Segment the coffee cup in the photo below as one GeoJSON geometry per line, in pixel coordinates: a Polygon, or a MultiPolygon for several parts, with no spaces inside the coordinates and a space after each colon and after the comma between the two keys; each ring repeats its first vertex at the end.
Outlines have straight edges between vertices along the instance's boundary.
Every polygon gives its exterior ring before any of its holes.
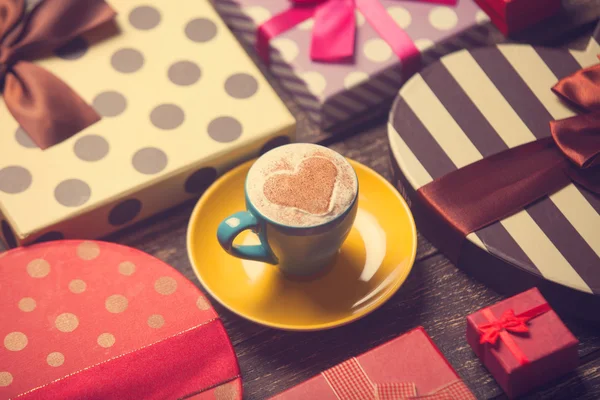
{"type": "Polygon", "coordinates": [[[218,241],[225,251],[238,258],[259,261],[278,266],[286,274],[304,276],[315,274],[333,262],[347,236],[350,232],[355,219],[358,205],[358,181],[355,171],[345,158],[331,149],[313,144],[296,143],[275,148],[261,156],[250,169],[245,182],[245,194],[246,210],[238,212],[226,218],[219,226],[217,232],[218,241]],[[235,238],[245,230],[251,230],[259,237],[260,245],[234,245],[235,238]]]}

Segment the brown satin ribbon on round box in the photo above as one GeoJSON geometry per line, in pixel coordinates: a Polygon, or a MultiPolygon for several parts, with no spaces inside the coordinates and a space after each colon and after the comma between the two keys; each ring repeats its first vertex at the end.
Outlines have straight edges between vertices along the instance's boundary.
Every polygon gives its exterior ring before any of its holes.
{"type": "Polygon", "coordinates": [[[497,284],[500,289],[514,291],[545,283],[560,296],[578,291],[578,299],[588,301],[600,292],[600,273],[587,267],[600,263],[600,237],[592,232],[600,220],[600,202],[597,161],[600,119],[597,114],[600,95],[598,62],[600,29],[598,29],[585,53],[519,45],[505,45],[455,53],[426,68],[406,83],[392,109],[389,126],[392,165],[395,170],[398,186],[403,186],[411,196],[419,229],[453,261],[487,283],[497,284]]]}

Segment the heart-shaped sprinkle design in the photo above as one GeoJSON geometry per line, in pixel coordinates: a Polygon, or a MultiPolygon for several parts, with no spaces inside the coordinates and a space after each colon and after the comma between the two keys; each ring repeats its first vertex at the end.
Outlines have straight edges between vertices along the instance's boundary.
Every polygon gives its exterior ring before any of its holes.
{"type": "Polygon", "coordinates": [[[296,208],[312,214],[323,214],[328,211],[337,177],[338,170],[335,164],[326,158],[318,157],[310,157],[301,162],[296,172],[280,172],[269,177],[266,181],[263,188],[264,194],[267,199],[277,205],[296,208]]]}

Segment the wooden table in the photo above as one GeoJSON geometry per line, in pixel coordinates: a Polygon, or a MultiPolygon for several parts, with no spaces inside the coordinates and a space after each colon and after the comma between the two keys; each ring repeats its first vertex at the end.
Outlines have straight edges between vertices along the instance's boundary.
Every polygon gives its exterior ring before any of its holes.
{"type": "MultiPolygon", "coordinates": [[[[265,399],[303,381],[348,358],[366,351],[420,325],[424,327],[463,379],[480,399],[505,399],[502,391],[468,346],[465,339],[466,315],[505,298],[509,293],[500,294],[468,276],[453,265],[424,238],[420,234],[416,263],[407,281],[387,303],[365,318],[347,326],[327,331],[308,333],[291,333],[266,328],[244,320],[213,301],[216,310],[220,314],[237,353],[244,381],[245,399],[265,399]]],[[[194,203],[188,203],[112,236],[108,240],[137,248],[169,263],[202,289],[188,261],[185,241],[187,225],[194,203]]],[[[600,324],[573,319],[567,315],[560,315],[580,341],[581,366],[574,372],[528,396],[532,399],[600,399],[600,324]]],[[[312,126],[285,94],[281,94],[299,120],[299,130],[309,140],[315,137],[322,139],[333,149],[374,169],[387,179],[391,180],[385,124],[385,119],[354,130],[352,135],[330,137],[312,126]]],[[[600,16],[600,0],[570,0],[565,2],[566,17],[543,25],[529,33],[523,40],[539,43],[583,45],[591,29],[588,23],[600,16]],[[584,28],[572,29],[583,24],[584,28]]]]}

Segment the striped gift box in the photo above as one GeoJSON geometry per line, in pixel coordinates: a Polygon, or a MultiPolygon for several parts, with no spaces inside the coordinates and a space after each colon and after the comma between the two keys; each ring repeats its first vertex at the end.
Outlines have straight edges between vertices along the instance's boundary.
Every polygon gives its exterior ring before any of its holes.
{"type": "MultiPolygon", "coordinates": [[[[408,191],[415,190],[446,174],[483,158],[534,140],[550,136],[549,122],[575,115],[576,111],[558,98],[550,89],[560,79],[582,68],[598,63],[600,32],[599,25],[586,51],[574,51],[508,44],[455,53],[445,57],[416,75],[401,89],[390,116],[388,133],[397,182],[407,183],[408,191]]],[[[504,264],[534,275],[538,282],[541,278],[585,293],[600,294],[600,237],[600,198],[580,187],[571,184],[558,192],[528,206],[522,211],[467,236],[467,245],[463,246],[461,265],[467,264],[465,251],[475,247],[494,257],[480,258],[479,269],[486,270],[497,264],[494,259],[501,259],[504,264]]],[[[495,280],[506,279],[496,273],[495,280]]],[[[422,230],[434,229],[423,224],[422,230]]]]}
{"type": "MultiPolygon", "coordinates": [[[[326,129],[357,119],[363,120],[386,104],[390,104],[406,77],[401,64],[388,45],[378,35],[358,11],[356,15],[357,28],[355,58],[351,63],[323,63],[310,61],[310,51],[312,18],[271,40],[271,72],[315,123],[326,129]]],[[[379,0],[400,27],[404,29],[421,51],[424,64],[429,63],[452,51],[498,42],[502,37],[489,21],[489,17],[471,0],[461,0],[453,8],[425,2],[398,0],[379,0]]],[[[217,10],[234,33],[248,46],[254,46],[257,27],[271,17],[286,10],[291,3],[286,1],[243,0],[212,0],[217,10]]]]}

